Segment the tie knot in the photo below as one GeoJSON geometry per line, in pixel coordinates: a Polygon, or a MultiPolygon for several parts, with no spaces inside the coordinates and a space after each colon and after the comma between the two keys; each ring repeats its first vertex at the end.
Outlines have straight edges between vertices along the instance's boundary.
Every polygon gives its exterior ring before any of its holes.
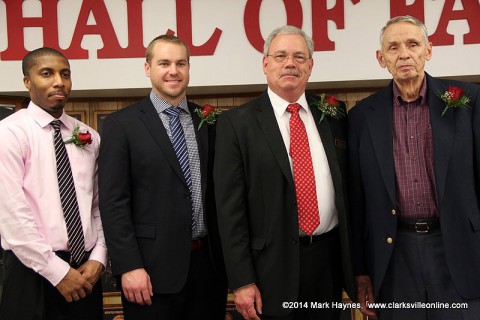
{"type": "Polygon", "coordinates": [[[165,112],[170,118],[174,117],[178,118],[181,111],[181,108],[177,107],[170,107],[166,109],[165,108],[165,112]]]}
{"type": "Polygon", "coordinates": [[[60,120],[55,120],[50,123],[54,129],[55,131],[59,131],[60,130],[61,122],[60,120]]]}
{"type": "Polygon", "coordinates": [[[287,107],[287,111],[293,114],[294,114],[298,113],[301,107],[301,105],[297,103],[292,103],[294,104],[289,104],[287,107]]]}

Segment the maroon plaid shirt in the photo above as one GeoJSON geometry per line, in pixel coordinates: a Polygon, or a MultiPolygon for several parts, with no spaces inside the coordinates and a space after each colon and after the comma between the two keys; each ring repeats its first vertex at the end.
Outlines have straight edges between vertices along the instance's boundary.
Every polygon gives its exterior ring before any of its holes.
{"type": "Polygon", "coordinates": [[[402,98],[399,90],[394,81],[393,88],[394,97],[393,106],[393,142],[396,182],[397,208],[401,217],[406,218],[426,218],[438,216],[435,189],[435,182],[433,162],[433,141],[428,102],[426,97],[427,87],[425,78],[418,99],[407,103],[402,98]]]}

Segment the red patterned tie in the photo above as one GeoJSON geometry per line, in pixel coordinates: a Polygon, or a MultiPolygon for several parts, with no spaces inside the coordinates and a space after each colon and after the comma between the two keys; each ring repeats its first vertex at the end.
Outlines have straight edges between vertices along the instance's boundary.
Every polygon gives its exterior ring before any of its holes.
{"type": "Polygon", "coordinates": [[[308,139],[304,124],[299,115],[299,111],[301,107],[299,104],[291,104],[287,107],[287,111],[291,113],[290,122],[290,155],[292,159],[297,202],[298,206],[299,226],[307,235],[312,235],[320,223],[318,211],[318,204],[317,200],[315,179],[308,139]]]}

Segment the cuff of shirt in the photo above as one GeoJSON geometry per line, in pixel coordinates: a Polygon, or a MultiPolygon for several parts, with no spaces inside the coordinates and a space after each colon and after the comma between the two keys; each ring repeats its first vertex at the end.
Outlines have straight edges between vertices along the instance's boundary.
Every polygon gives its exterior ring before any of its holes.
{"type": "Polygon", "coordinates": [[[99,262],[103,264],[106,269],[107,263],[107,249],[104,247],[100,245],[96,245],[92,250],[91,254],[90,255],[89,260],[94,260],[99,262]]]}
{"type": "Polygon", "coordinates": [[[55,287],[65,276],[68,272],[70,268],[69,264],[60,258],[52,251],[48,259],[48,263],[45,269],[39,271],[39,274],[45,278],[55,287]]]}

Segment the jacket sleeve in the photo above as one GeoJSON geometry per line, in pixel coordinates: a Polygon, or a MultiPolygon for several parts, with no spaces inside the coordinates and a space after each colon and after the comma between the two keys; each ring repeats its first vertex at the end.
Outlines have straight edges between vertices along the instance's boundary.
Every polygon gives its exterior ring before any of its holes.
{"type": "Polygon", "coordinates": [[[217,124],[216,147],[214,174],[214,182],[219,228],[230,289],[236,289],[256,282],[256,276],[251,255],[247,199],[247,183],[245,173],[246,164],[244,160],[246,156],[242,153],[230,112],[226,112],[219,117],[217,124]]]}
{"type": "Polygon", "coordinates": [[[112,262],[113,274],[120,275],[126,272],[143,267],[143,262],[135,234],[134,225],[132,220],[131,205],[131,182],[129,144],[128,137],[123,126],[124,124],[116,118],[107,117],[103,125],[102,134],[102,139],[99,158],[99,199],[101,218],[110,258],[112,262]]]}

